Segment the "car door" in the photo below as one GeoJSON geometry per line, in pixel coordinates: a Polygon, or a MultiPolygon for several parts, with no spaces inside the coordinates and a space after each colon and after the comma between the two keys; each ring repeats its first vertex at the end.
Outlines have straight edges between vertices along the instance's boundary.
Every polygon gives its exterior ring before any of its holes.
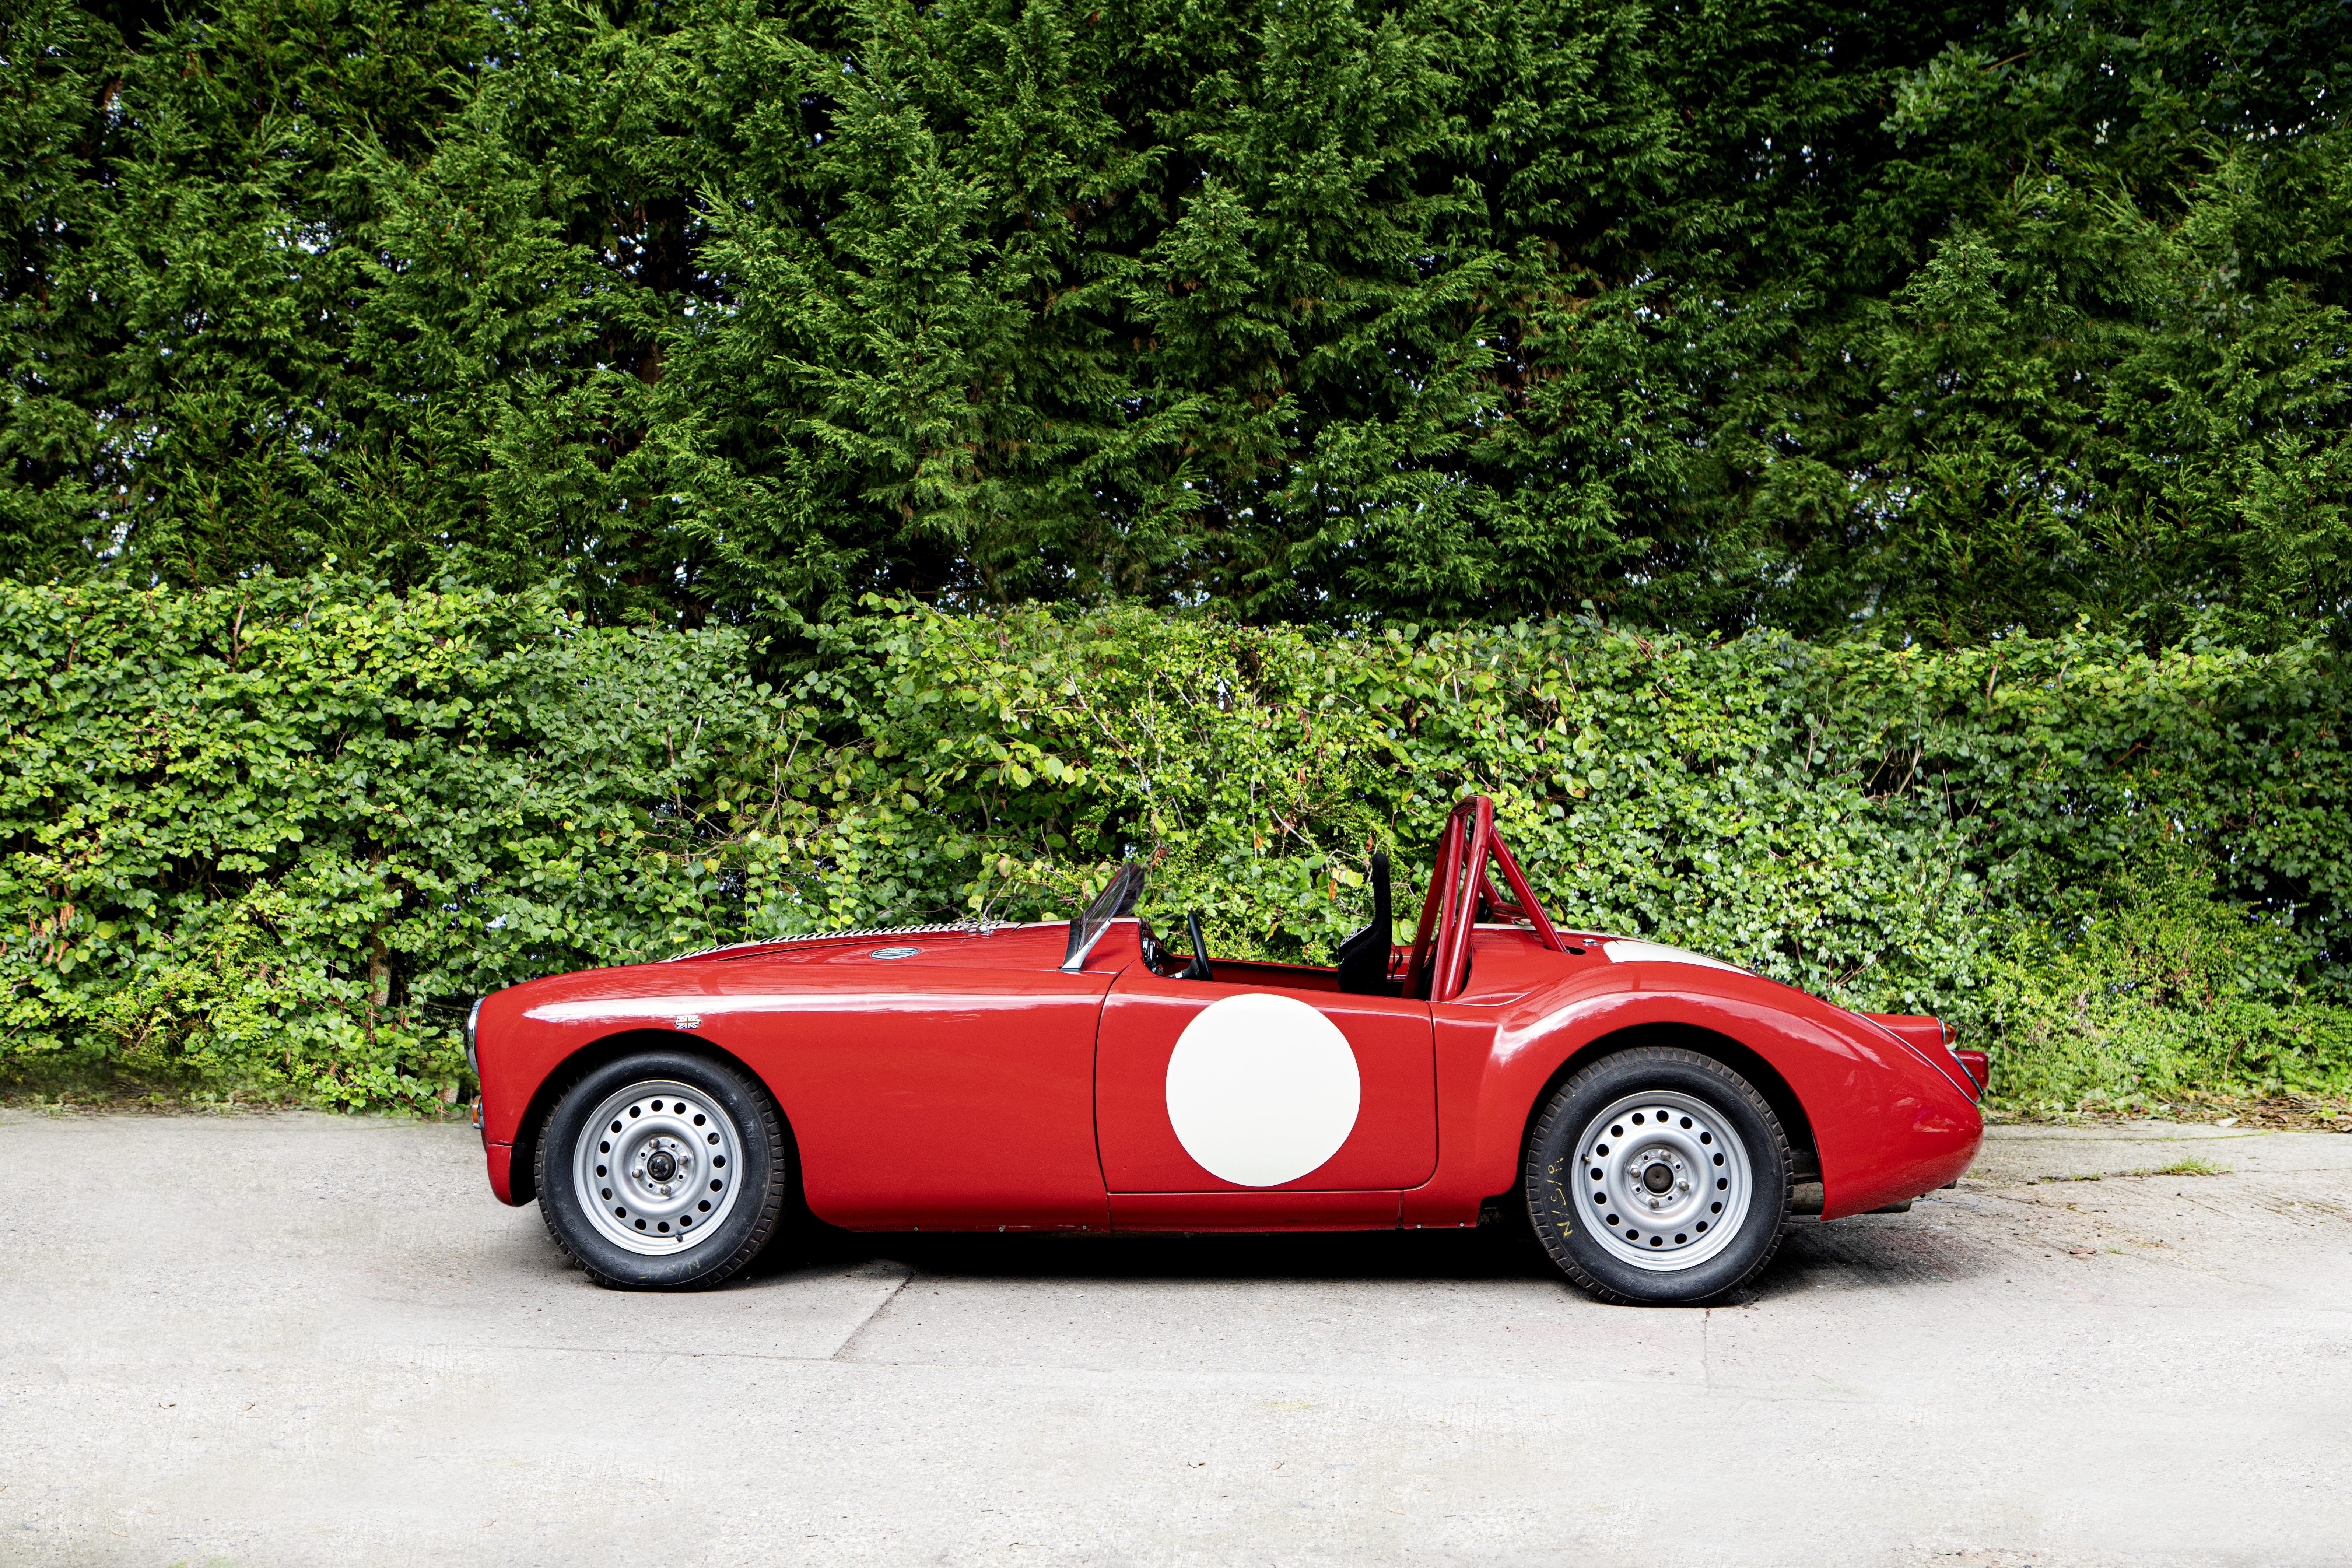
{"type": "MultiPolygon", "coordinates": [[[[1429,1005],[1418,1000],[1340,994],[1330,971],[1281,965],[1220,963],[1213,982],[1162,977],[1138,963],[1124,969],[1105,998],[1097,1051],[1096,1112],[1102,1170],[1118,1224],[1121,1194],[1267,1194],[1266,1213],[1289,1213],[1284,1193],[1393,1193],[1428,1179],[1436,1161],[1434,1064],[1429,1005]]],[[[1253,1207],[1229,1200],[1208,1208],[1231,1223],[1246,1223],[1253,1207]]],[[[1127,1211],[1181,1220],[1168,1205],[1129,1205],[1127,1211]]]]}

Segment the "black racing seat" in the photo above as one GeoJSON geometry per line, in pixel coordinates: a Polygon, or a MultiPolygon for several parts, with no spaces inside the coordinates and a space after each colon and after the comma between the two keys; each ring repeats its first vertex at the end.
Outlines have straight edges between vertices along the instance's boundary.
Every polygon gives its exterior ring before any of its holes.
{"type": "Polygon", "coordinates": [[[1337,952],[1336,969],[1340,992],[1354,994],[1396,995],[1400,988],[1389,976],[1392,948],[1390,867],[1385,852],[1375,852],[1371,858],[1370,878],[1373,897],[1373,917],[1371,922],[1346,941],[1337,952]]]}

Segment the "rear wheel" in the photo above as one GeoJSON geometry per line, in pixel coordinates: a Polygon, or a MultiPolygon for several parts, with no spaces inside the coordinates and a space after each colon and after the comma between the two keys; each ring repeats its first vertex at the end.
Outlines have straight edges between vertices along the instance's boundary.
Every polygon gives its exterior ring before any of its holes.
{"type": "Polygon", "coordinates": [[[763,1089],[725,1065],[688,1052],[639,1052],[593,1069],[571,1087],[550,1118],[536,1153],[537,1189],[545,1222],[557,1244],[598,1284],[614,1288],[667,1289],[710,1287],[737,1273],[757,1255],[776,1231],[787,1194],[789,1165],[781,1120],[763,1089]]]}
{"type": "Polygon", "coordinates": [[[1790,1162],[1785,1132],[1770,1106],[1740,1074],[1711,1058],[1676,1047],[1641,1047],[1610,1056],[1571,1077],[1549,1100],[1529,1138],[1524,1186],[1531,1220],[1549,1256],[1569,1278],[1603,1300],[1625,1304],[1684,1304],[1706,1300],[1745,1283],[1770,1260],[1787,1220],[1790,1162]]]}

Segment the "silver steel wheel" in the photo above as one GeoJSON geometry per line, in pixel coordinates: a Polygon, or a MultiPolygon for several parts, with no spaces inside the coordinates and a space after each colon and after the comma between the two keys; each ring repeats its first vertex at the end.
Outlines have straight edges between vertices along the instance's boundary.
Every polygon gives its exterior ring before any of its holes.
{"type": "Polygon", "coordinates": [[[693,1248],[716,1231],[734,1206],[741,1162],[741,1138],[733,1121],[707,1092],[673,1079],[635,1083],[608,1097],[583,1126],[573,1151],[572,1175],[580,1205],[604,1238],[634,1253],[671,1256],[693,1248]]]}
{"type": "Polygon", "coordinates": [[[1696,1097],[1659,1089],[1623,1097],[1587,1122],[1576,1146],[1576,1200],[1587,1234],[1622,1261],[1656,1273],[1692,1268],[1718,1254],[1738,1234],[1752,1203],[1754,1183],[1748,1152],[1725,1115],[1696,1097]]]}

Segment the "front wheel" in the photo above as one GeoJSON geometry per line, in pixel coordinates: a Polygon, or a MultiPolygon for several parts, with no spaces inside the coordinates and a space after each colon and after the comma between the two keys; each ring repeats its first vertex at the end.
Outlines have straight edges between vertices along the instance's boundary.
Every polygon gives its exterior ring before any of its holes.
{"type": "Polygon", "coordinates": [[[781,1121],[764,1089],[725,1065],[698,1055],[667,1050],[635,1053],[592,1070],[568,1089],[549,1119],[536,1154],[537,1188],[544,1219],[554,1240],[597,1284],[614,1288],[670,1289],[714,1286],[750,1264],[773,1235],[784,1208],[790,1168],[781,1121]]]}
{"type": "Polygon", "coordinates": [[[1771,1107],[1740,1074],[1711,1058],[1676,1047],[1640,1047],[1610,1056],[1571,1077],[1549,1100],[1529,1137],[1524,1190],[1534,1227],[1554,1262],[1570,1279],[1602,1300],[1623,1304],[1686,1304],[1716,1298],[1751,1279],[1770,1260],[1785,1226],[1790,1194],[1790,1158],[1784,1130],[1771,1107]]]}

